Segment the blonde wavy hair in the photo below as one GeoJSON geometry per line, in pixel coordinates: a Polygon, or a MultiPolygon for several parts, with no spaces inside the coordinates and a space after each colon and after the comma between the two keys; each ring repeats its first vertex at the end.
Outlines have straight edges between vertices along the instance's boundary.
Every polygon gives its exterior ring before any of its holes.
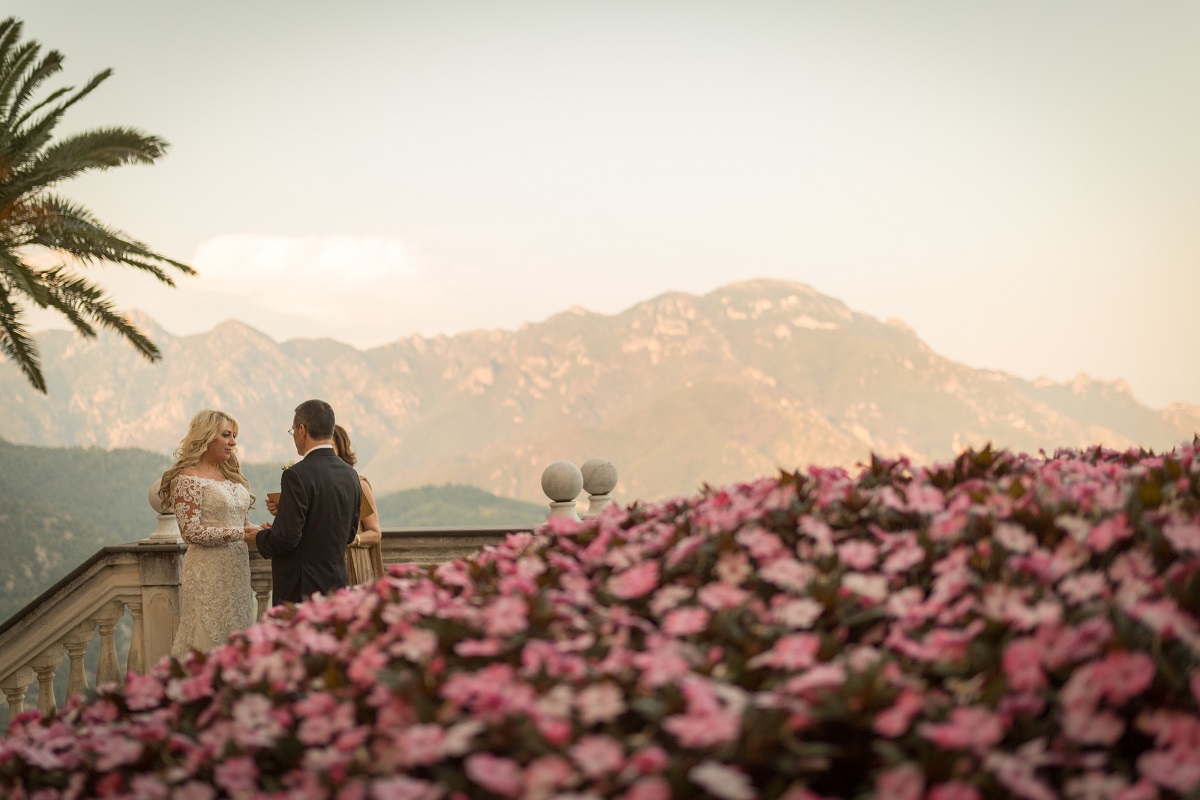
{"type": "MultiPolygon", "coordinates": [[[[234,418],[223,412],[210,409],[205,409],[196,414],[191,421],[188,430],[173,455],[175,459],[174,463],[163,473],[158,494],[160,498],[160,507],[171,508],[171,487],[174,480],[182,470],[196,466],[209,445],[221,432],[226,425],[230,425],[236,438],[238,431],[238,424],[234,418]]],[[[242,484],[250,491],[249,483],[241,473],[239,462],[235,454],[217,465],[226,479],[242,484]]],[[[253,504],[255,496],[251,491],[250,497],[253,504]]]]}

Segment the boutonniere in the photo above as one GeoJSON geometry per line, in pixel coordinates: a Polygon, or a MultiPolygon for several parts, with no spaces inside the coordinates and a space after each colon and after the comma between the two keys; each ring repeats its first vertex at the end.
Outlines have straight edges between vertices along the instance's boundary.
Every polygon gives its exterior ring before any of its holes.
{"type": "Polygon", "coordinates": [[[294,466],[295,461],[290,461],[281,466],[281,471],[285,471],[293,466],[294,466]]]}

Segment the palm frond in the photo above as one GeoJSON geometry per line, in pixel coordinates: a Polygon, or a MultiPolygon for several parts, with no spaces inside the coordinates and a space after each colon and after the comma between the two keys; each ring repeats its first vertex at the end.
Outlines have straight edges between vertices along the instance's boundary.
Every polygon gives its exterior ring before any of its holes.
{"type": "MultiPolygon", "coordinates": [[[[63,55],[57,51],[51,50],[37,65],[30,68],[24,75],[16,92],[8,106],[7,119],[11,128],[14,119],[20,114],[21,110],[39,87],[47,80],[62,69],[63,55]]],[[[37,51],[35,48],[30,55],[35,58],[37,51]]],[[[7,100],[7,94],[0,96],[0,100],[7,100]]]]}
{"type": "Polygon", "coordinates": [[[59,197],[48,196],[43,199],[43,217],[25,240],[26,244],[62,250],[83,261],[101,261],[124,264],[148,272],[167,285],[174,286],[174,281],[161,266],[166,265],[185,275],[196,275],[195,270],[186,264],[166,257],[153,251],[147,246],[124,233],[107,227],[81,206],[59,197]]]}
{"type": "Polygon", "coordinates": [[[76,177],[92,170],[104,170],[132,163],[151,164],[165,153],[168,144],[158,137],[146,135],[132,129],[115,127],[93,130],[67,137],[46,148],[11,178],[9,191],[18,195],[76,177]]]}
{"type": "Polygon", "coordinates": [[[15,132],[9,143],[10,155],[14,162],[14,166],[19,167],[29,162],[52,139],[52,132],[67,109],[87,95],[112,74],[111,69],[106,69],[92,78],[84,87],[47,112],[27,127],[15,132]]]}
{"type": "Polygon", "coordinates": [[[7,53],[15,44],[19,39],[23,27],[23,23],[15,17],[8,17],[0,22],[0,61],[3,61],[7,53]]]}
{"type": "Polygon", "coordinates": [[[30,267],[21,259],[8,250],[0,248],[0,274],[4,275],[7,280],[8,291],[15,291],[26,296],[40,307],[46,307],[48,300],[45,289],[42,285],[42,276],[40,272],[30,267]]]}
{"type": "Polygon", "coordinates": [[[35,342],[30,338],[27,328],[21,319],[22,313],[21,309],[9,300],[9,289],[4,280],[0,279],[0,348],[9,359],[13,361],[24,374],[34,389],[44,394],[48,392],[35,342]]]}
{"type": "MultiPolygon", "coordinates": [[[[10,117],[10,101],[18,85],[22,80],[30,63],[37,57],[40,47],[36,42],[28,42],[15,49],[11,54],[6,52],[0,64],[0,110],[10,117]]],[[[61,69],[61,56],[59,62],[61,69]]]]}
{"type": "Polygon", "coordinates": [[[19,118],[11,120],[9,124],[10,128],[14,129],[18,129],[30,118],[41,109],[57,100],[60,97],[71,91],[71,87],[62,87],[55,90],[42,100],[34,104],[22,114],[19,118]]]}
{"type": "Polygon", "coordinates": [[[155,344],[121,314],[114,307],[105,297],[103,289],[63,269],[54,268],[44,272],[43,276],[49,299],[48,306],[60,311],[70,319],[78,330],[86,335],[84,328],[91,331],[91,336],[95,335],[94,329],[83,320],[89,319],[99,326],[118,333],[140,353],[153,363],[161,358],[161,353],[155,344]]]}

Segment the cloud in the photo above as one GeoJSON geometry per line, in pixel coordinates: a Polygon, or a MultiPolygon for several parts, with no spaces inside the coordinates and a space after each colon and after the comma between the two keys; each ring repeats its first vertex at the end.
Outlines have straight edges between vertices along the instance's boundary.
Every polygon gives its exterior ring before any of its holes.
{"type": "Polygon", "coordinates": [[[334,308],[357,302],[386,303],[420,274],[416,261],[402,241],[384,236],[323,236],[289,237],[250,234],[220,236],[200,244],[191,262],[200,274],[200,285],[207,290],[241,297],[264,309],[305,316],[323,316],[334,308]]]}

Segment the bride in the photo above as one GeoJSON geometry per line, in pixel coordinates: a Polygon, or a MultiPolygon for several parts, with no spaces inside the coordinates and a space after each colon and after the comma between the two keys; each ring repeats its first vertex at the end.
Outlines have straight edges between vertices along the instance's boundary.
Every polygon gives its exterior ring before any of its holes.
{"type": "Polygon", "coordinates": [[[231,632],[248,627],[254,620],[248,554],[244,533],[259,530],[259,526],[249,525],[247,513],[254,499],[235,454],[238,425],[232,417],[220,411],[202,410],[193,419],[175,454],[175,461],[162,476],[159,492],[163,507],[173,506],[182,537],[188,545],[182,564],[182,597],[180,621],[170,653],[178,659],[192,650],[207,651],[226,642],[231,632]]]}

